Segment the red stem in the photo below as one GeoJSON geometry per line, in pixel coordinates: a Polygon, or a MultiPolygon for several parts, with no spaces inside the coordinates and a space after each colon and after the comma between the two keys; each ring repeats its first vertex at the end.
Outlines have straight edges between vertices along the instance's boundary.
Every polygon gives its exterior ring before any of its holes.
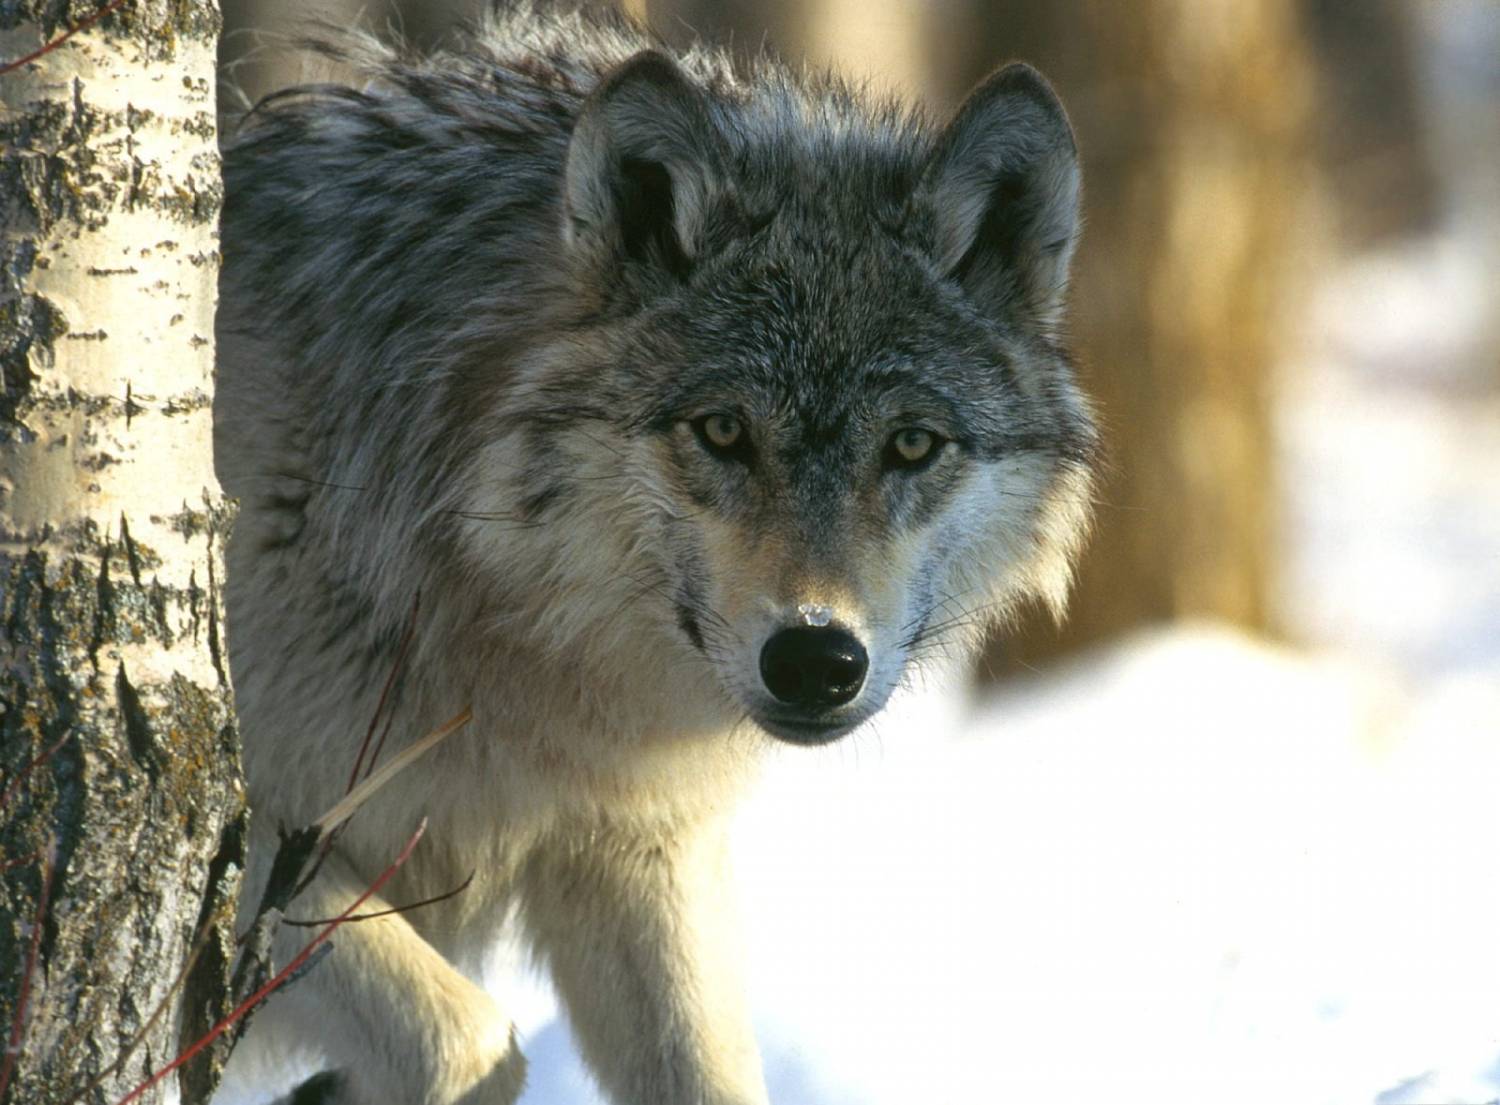
{"type": "Polygon", "coordinates": [[[3,1100],[10,1083],[19,1052],[25,1024],[26,1009],[39,951],[39,945],[50,894],[54,869],[54,845],[50,843],[44,851],[43,877],[31,934],[26,963],[21,979],[16,1008],[10,1034],[3,1067],[0,1071],[0,1100],[3,1100]]]}
{"type": "Polygon", "coordinates": [[[106,6],[77,25],[69,29],[56,39],[28,55],[0,67],[0,75],[4,75],[25,65],[51,52],[78,33],[87,29],[122,6],[127,0],[112,0],[106,6]]]}
{"type": "Polygon", "coordinates": [[[321,931],[278,973],[166,1066],[152,1075],[119,1101],[116,1105],[128,1105],[172,1072],[186,1063],[276,989],[309,958],[312,953],[369,898],[376,894],[406,861],[427,827],[427,822],[424,818],[392,864],[344,911],[321,931]]]}
{"type": "Polygon", "coordinates": [[[0,872],[32,863],[42,858],[46,851],[44,847],[27,855],[6,860],[0,863],[0,872]]]}
{"type": "Polygon", "coordinates": [[[74,735],[72,730],[67,730],[49,747],[32,758],[11,781],[0,800],[0,812],[10,804],[21,784],[35,768],[48,761],[68,739],[74,735]]]}
{"type": "MultiPolygon", "coordinates": [[[[420,592],[414,599],[410,616],[398,648],[398,652],[383,687],[346,786],[346,794],[352,791],[359,778],[366,754],[385,708],[388,697],[403,667],[414,635],[420,603],[420,592]]],[[[369,765],[365,770],[366,777],[374,768],[375,761],[384,742],[384,733],[369,765]]]]}

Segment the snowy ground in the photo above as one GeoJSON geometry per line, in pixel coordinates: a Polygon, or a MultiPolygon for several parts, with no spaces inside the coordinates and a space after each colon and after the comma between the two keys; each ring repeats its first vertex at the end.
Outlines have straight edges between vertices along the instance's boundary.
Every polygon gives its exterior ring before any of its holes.
{"type": "MultiPolygon", "coordinates": [[[[1500,812],[1500,681],[1454,682],[1443,695],[1419,700],[1354,666],[1275,650],[1222,629],[1200,627],[1144,636],[961,711],[916,712],[877,741],[816,757],[783,754],[741,825],[741,890],[753,939],[748,962],[773,1101],[787,1105],[1106,1102],[1472,1103],[1500,1098],[1500,812]]],[[[538,1005],[525,1036],[534,1069],[526,1105],[576,1105],[597,1101],[559,1026],[538,1005]]]]}

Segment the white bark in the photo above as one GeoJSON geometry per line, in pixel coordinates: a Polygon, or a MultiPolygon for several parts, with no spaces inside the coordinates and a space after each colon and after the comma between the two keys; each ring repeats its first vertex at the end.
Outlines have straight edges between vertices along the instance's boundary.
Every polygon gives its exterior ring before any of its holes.
{"type": "MultiPolygon", "coordinates": [[[[53,842],[58,859],[25,1018],[16,1002],[44,874],[43,863],[20,863],[0,874],[0,1035],[21,1023],[23,1035],[10,1101],[64,1101],[112,1064],[164,1001],[167,1009],[123,1067],[85,1100],[114,1101],[177,1053],[179,1032],[193,1032],[217,1007],[228,955],[243,803],[228,683],[221,656],[220,551],[230,515],[212,472],[211,413],[219,176],[214,113],[216,10],[210,2],[137,1],[0,82],[0,351],[5,377],[0,409],[0,785],[8,786],[27,762],[67,735],[63,744],[18,785],[0,819],[0,860],[19,859],[53,842]],[[211,937],[183,1001],[171,993],[200,929],[211,916],[211,937]]],[[[23,55],[63,32],[61,2],[20,3],[19,25],[0,29],[0,61],[23,55]]],[[[184,1086],[184,1100],[202,1099],[213,1076],[201,1066],[184,1086]]]]}

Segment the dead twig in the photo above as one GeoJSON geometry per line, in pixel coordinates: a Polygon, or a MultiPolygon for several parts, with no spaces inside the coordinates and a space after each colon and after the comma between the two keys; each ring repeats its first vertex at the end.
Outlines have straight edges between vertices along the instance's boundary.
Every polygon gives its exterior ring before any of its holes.
{"type": "MultiPolygon", "coordinates": [[[[472,872],[462,883],[450,890],[422,900],[382,910],[351,916],[345,919],[345,923],[355,923],[390,915],[404,913],[449,899],[466,890],[478,872],[472,872]]],[[[329,923],[328,919],[299,920],[283,917],[282,924],[299,927],[313,927],[329,923]]]]}

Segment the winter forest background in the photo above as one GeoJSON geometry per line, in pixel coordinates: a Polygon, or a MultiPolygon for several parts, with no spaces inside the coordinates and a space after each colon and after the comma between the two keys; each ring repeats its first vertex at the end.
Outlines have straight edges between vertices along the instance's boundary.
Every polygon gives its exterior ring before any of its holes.
{"type": "MultiPolygon", "coordinates": [[[[870,731],[818,754],[784,749],[742,817],[739,860],[752,989],[773,1100],[788,1105],[1093,1102],[1481,1103],[1500,1093],[1500,349],[1500,6],[1489,0],[1052,0],[633,0],[629,7],[674,42],[700,36],[832,65],[947,110],[995,63],[1023,56],[1053,79],[1080,132],[1088,222],[1074,287],[1073,324],[1088,384],[1103,406],[1114,462],[1071,621],[1061,633],[1042,619],[995,646],[982,671],[902,704],[870,731]]],[[[459,3],[224,0],[221,108],[316,74],[288,48],[299,19],[363,20],[435,42],[469,9],[459,3]]],[[[525,1105],[598,1102],[543,981],[510,1000],[532,1069],[525,1105]]],[[[306,1067],[238,1073],[218,1103],[252,1105],[289,1086],[306,1067]]],[[[508,986],[513,952],[501,949],[493,977],[508,986]]]]}

